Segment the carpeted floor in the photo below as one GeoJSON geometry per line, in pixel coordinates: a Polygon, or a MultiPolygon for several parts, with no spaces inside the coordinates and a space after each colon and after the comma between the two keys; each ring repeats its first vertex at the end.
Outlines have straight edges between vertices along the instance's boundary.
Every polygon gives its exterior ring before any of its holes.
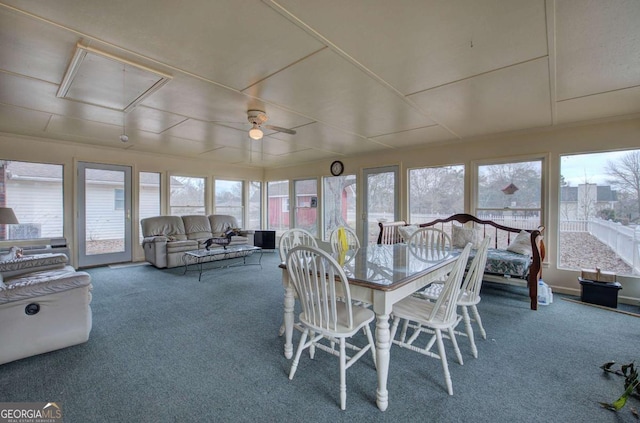
{"type": "Polygon", "coordinates": [[[479,359],[472,358],[467,338],[458,337],[465,365],[449,360],[455,395],[447,396],[440,361],[392,346],[388,386],[391,404],[385,413],[375,406],[376,375],[371,358],[366,356],[347,371],[347,411],[339,410],[339,379],[337,358],[319,351],[313,361],[304,355],[293,381],[287,379],[290,362],[283,355],[283,339],[277,335],[282,319],[282,289],[277,254],[266,253],[261,265],[211,270],[199,283],[197,271],[183,276],[183,269],[158,270],[150,266],[90,269],[93,285],[93,329],[88,343],[0,366],[0,402],[52,401],[62,405],[65,422],[189,422],[414,421],[445,422],[635,422],[628,405],[640,408],[640,402],[634,399],[618,414],[599,408],[598,401],[614,401],[622,392],[622,378],[604,374],[598,367],[611,359],[623,364],[639,358],[640,318],[561,300],[556,293],[554,303],[531,312],[525,289],[485,283],[479,308],[489,339],[477,339],[479,359]]]}

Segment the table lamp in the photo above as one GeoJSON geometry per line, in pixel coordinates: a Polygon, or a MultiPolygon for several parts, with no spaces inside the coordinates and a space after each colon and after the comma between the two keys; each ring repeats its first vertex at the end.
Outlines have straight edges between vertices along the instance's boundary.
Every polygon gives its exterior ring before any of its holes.
{"type": "Polygon", "coordinates": [[[6,207],[0,207],[0,224],[19,224],[19,223],[12,208],[6,207]]]}

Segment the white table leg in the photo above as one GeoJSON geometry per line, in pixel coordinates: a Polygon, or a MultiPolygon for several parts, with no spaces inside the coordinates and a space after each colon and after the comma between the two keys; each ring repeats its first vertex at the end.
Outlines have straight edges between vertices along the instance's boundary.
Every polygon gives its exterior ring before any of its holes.
{"type": "Polygon", "coordinates": [[[284,298],[284,314],[285,336],[284,354],[287,359],[291,359],[293,356],[293,346],[292,342],[294,319],[294,306],[295,302],[294,293],[294,289],[289,282],[289,276],[287,271],[283,269],[283,283],[285,291],[284,298]]]}
{"type": "Polygon", "coordinates": [[[388,397],[387,384],[390,356],[390,348],[391,344],[390,340],[389,321],[389,314],[377,314],[375,338],[376,342],[377,374],[378,378],[377,399],[377,405],[381,411],[385,411],[388,406],[388,397]]]}

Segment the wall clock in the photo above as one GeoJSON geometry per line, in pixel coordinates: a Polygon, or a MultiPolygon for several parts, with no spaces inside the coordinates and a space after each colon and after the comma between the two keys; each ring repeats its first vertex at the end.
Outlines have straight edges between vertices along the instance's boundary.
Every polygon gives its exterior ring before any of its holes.
{"type": "Polygon", "coordinates": [[[333,162],[332,163],[330,167],[331,174],[334,176],[338,176],[342,174],[344,170],[344,166],[342,162],[337,160],[333,162]]]}

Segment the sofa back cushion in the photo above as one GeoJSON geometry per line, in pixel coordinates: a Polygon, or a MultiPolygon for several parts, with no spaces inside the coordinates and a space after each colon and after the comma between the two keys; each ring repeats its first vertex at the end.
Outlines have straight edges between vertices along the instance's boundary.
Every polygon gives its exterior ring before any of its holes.
{"type": "Polygon", "coordinates": [[[186,240],[186,233],[183,221],[180,216],[156,216],[143,219],[141,221],[142,232],[144,237],[159,236],[165,236],[173,240],[186,240]]]}
{"type": "Polygon", "coordinates": [[[210,226],[211,224],[211,230],[214,236],[218,236],[224,234],[225,231],[230,228],[239,228],[236,218],[234,216],[228,215],[215,214],[209,216],[210,226]]]}
{"type": "Polygon", "coordinates": [[[210,222],[207,216],[203,215],[187,215],[182,217],[183,221],[187,238],[191,240],[194,239],[208,239],[212,237],[212,232],[210,222]]]}

